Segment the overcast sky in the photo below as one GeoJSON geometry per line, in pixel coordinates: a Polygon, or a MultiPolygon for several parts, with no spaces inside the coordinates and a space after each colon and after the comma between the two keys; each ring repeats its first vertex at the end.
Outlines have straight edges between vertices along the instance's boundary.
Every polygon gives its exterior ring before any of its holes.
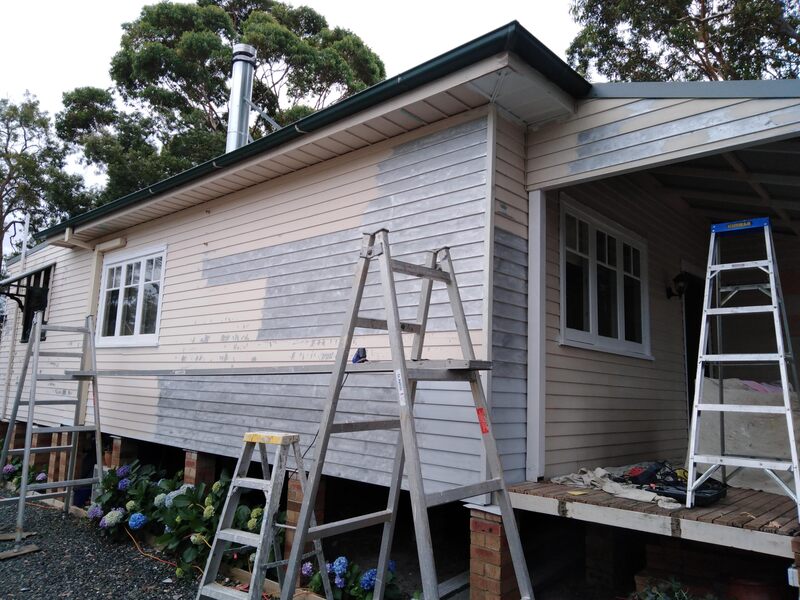
{"type": "MultiPolygon", "coordinates": [[[[143,6],[155,2],[139,0],[2,0],[0,5],[0,96],[18,101],[27,90],[39,98],[44,109],[53,114],[61,109],[61,96],[63,92],[79,86],[111,87],[108,71],[111,57],[118,50],[122,23],[135,20],[143,6]]],[[[402,2],[385,3],[363,0],[307,0],[290,4],[308,4],[326,17],[330,25],[345,27],[355,32],[385,61],[388,76],[402,72],[510,21],[517,20],[563,59],[565,50],[577,30],[569,14],[569,0],[496,0],[480,2],[443,0],[406,0],[402,2]]]]}

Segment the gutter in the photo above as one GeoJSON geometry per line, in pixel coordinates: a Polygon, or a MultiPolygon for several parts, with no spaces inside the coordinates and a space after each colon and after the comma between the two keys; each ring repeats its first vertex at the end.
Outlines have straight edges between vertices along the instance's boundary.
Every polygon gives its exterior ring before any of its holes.
{"type": "Polygon", "coordinates": [[[396,76],[379,83],[326,108],[305,117],[265,137],[189,169],[174,176],[122,197],[34,234],[35,239],[41,240],[57,236],[66,230],[108,215],[179,187],[218,170],[234,165],[259,154],[291,142],[307,133],[313,132],[486,58],[506,51],[515,53],[566,93],[577,99],[588,96],[592,86],[516,21],[510,23],[396,76]]]}

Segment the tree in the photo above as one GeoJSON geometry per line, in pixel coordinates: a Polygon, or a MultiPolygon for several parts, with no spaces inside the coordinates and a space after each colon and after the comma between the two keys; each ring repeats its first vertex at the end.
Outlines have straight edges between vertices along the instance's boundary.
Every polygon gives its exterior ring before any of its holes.
{"type": "Polygon", "coordinates": [[[582,28],[567,50],[569,64],[585,74],[596,73],[612,81],[732,80],[797,78],[800,73],[800,5],[794,0],[662,0],[647,2],[640,0],[572,0],[571,12],[582,28]]]}
{"type": "MultiPolygon", "coordinates": [[[[383,62],[354,34],[342,28],[329,28],[324,16],[307,7],[294,7],[272,0],[198,0],[198,4],[174,4],[166,1],[144,8],[136,21],[124,25],[120,49],[111,61],[111,76],[115,83],[115,92],[81,87],[65,95],[65,109],[57,118],[58,134],[83,153],[83,160],[108,172],[108,184],[99,201],[108,201],[218,155],[224,152],[232,46],[240,41],[257,47],[257,66],[252,101],[282,126],[381,80],[386,76],[383,62]],[[115,93],[123,101],[115,103],[115,93]]],[[[261,119],[251,128],[254,139],[264,135],[272,128],[261,119]]]]}
{"type": "Polygon", "coordinates": [[[69,174],[64,170],[66,151],[63,145],[52,132],[48,115],[40,110],[38,100],[27,95],[21,103],[15,104],[7,99],[0,99],[0,215],[2,219],[0,230],[0,248],[6,248],[6,242],[14,237],[23,223],[25,213],[30,214],[32,231],[52,224],[85,211],[92,205],[92,196],[84,190],[81,176],[69,174]]]}

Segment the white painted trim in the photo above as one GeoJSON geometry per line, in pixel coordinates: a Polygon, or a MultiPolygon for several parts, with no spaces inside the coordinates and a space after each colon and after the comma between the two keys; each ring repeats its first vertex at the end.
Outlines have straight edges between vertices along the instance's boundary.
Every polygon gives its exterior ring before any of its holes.
{"type": "Polygon", "coordinates": [[[510,492],[510,499],[514,508],[538,513],[575,519],[588,522],[706,543],[788,558],[794,557],[791,545],[792,537],[788,536],[661,515],[568,501],[561,502],[557,499],[514,492],[510,492]]]}
{"type": "Polygon", "coordinates": [[[527,359],[528,363],[527,376],[526,474],[526,480],[535,481],[544,475],[545,465],[546,348],[546,227],[547,209],[546,194],[540,190],[529,191],[528,256],[528,268],[527,359]]]}

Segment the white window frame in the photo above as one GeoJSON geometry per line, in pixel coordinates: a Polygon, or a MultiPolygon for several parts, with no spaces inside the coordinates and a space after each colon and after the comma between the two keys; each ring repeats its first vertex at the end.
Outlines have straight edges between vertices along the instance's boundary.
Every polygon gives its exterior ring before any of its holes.
{"type": "Polygon", "coordinates": [[[562,195],[560,205],[560,228],[559,232],[560,244],[559,256],[560,270],[560,344],[649,360],[653,360],[651,352],[648,262],[647,242],[644,238],[612,221],[606,217],[562,195]],[[567,213],[589,224],[589,332],[568,328],[566,322],[566,217],[567,213]],[[598,335],[597,298],[597,246],[595,234],[598,228],[617,239],[617,315],[618,339],[598,335]],[[623,243],[640,251],[640,265],[642,329],[642,342],[638,344],[624,339],[624,286],[623,243]]]}
{"type": "MultiPolygon", "coordinates": [[[[104,257],[98,303],[98,314],[96,330],[96,347],[137,347],[158,346],[160,323],[164,298],[164,279],[166,268],[166,245],[162,245],[107,253],[104,257]],[[128,336],[120,336],[119,331],[121,324],[121,312],[118,313],[116,331],[114,336],[102,336],[105,319],[105,299],[107,288],[107,280],[109,269],[118,266],[122,266],[121,273],[123,280],[125,275],[125,265],[133,262],[137,262],[158,256],[162,257],[162,264],[159,285],[159,300],[156,318],[155,332],[151,334],[136,334],[128,336]]],[[[144,283],[144,269],[142,269],[139,281],[139,287],[135,327],[137,331],[140,325],[143,305],[142,296],[144,283]]],[[[120,297],[118,303],[118,310],[122,311],[122,294],[125,286],[123,281],[120,288],[120,297]]]]}

